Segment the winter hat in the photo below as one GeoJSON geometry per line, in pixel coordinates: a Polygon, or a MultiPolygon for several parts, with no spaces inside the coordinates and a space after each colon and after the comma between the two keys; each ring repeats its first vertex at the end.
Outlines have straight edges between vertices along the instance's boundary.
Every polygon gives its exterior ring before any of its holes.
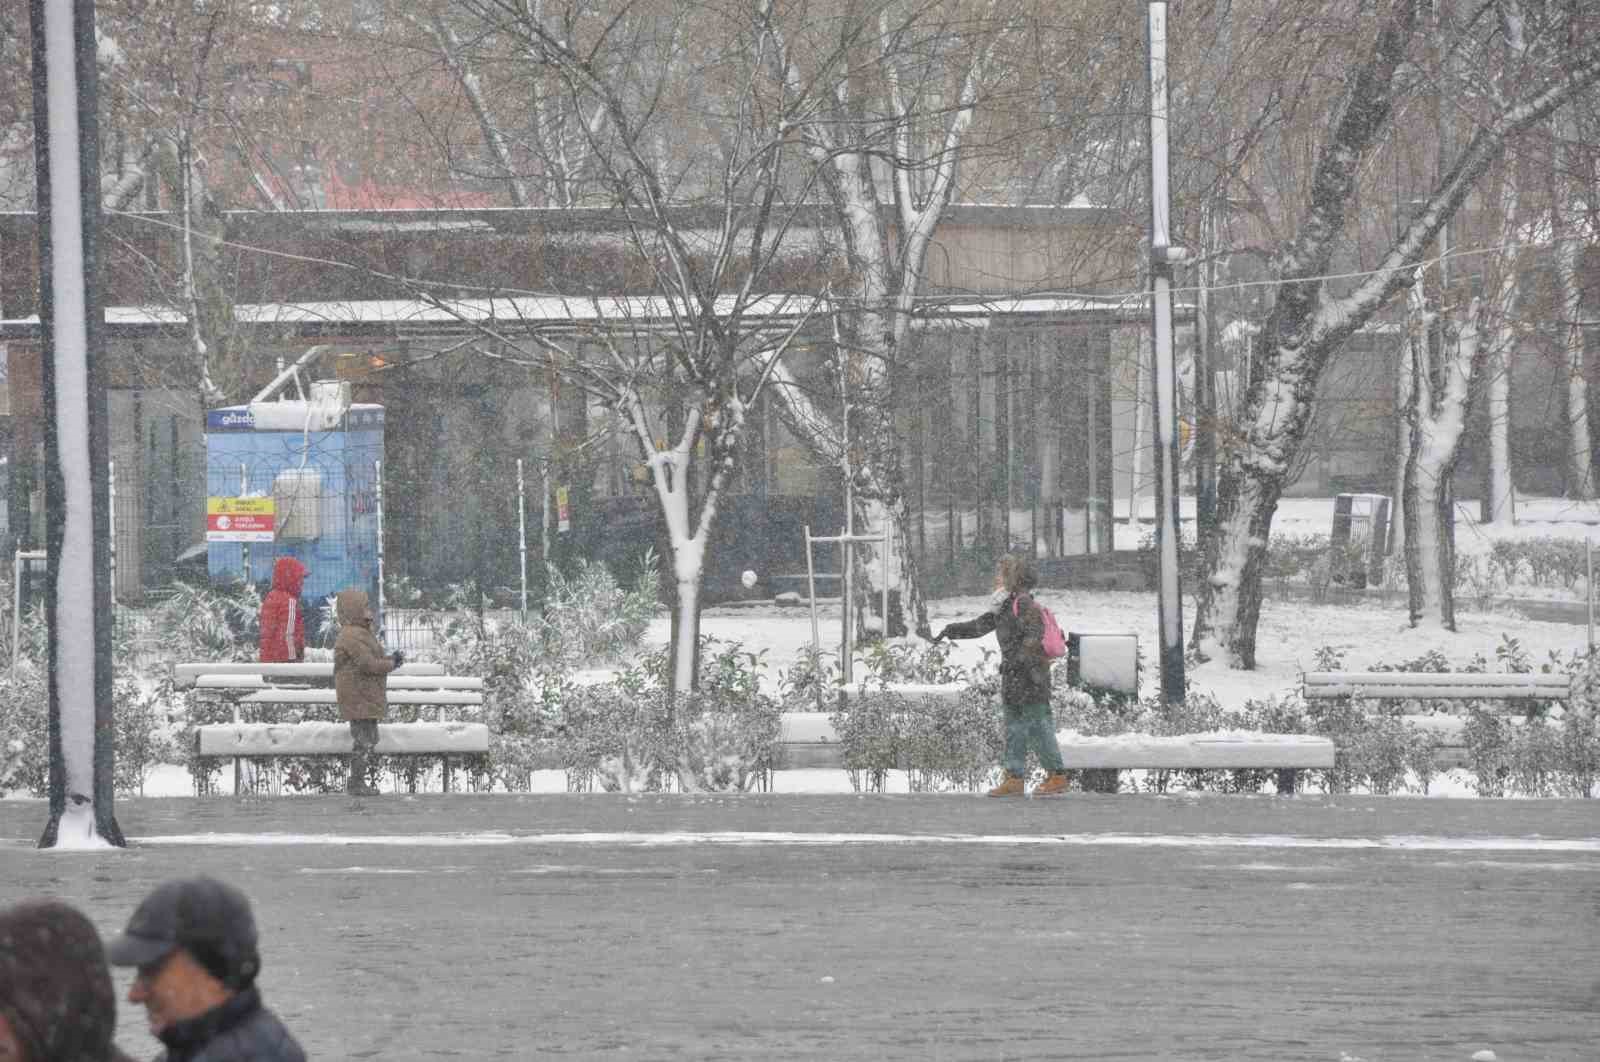
{"type": "Polygon", "coordinates": [[[111,1045],[116,1021],[116,998],[99,935],[88,919],[69,905],[51,900],[32,900],[0,911],[0,1009],[25,1051],[25,1056],[34,1062],[94,1062],[125,1057],[111,1045]]]}
{"type": "Polygon", "coordinates": [[[255,923],[248,899],[237,888],[207,876],[169,881],[157,887],[135,910],[124,932],[108,944],[107,953],[113,965],[142,967],[153,964],[182,947],[219,982],[237,991],[252,984],[260,967],[255,923]]]}

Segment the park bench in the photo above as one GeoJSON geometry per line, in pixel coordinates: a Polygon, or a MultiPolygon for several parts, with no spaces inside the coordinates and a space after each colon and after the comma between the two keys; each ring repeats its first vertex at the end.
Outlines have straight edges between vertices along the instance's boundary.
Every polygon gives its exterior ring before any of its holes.
{"type": "Polygon", "coordinates": [[[1340,698],[1353,696],[1371,699],[1458,700],[1568,700],[1571,695],[1571,679],[1569,675],[1540,673],[1396,672],[1360,672],[1325,671],[1303,673],[1303,693],[1306,700],[1340,698]]]}
{"type": "MultiPolygon", "coordinates": [[[[1084,782],[1104,791],[1115,791],[1116,773],[1124,770],[1273,769],[1279,793],[1295,793],[1299,770],[1334,768],[1337,749],[1331,739],[1318,735],[1246,733],[1210,733],[1173,736],[1130,734],[1102,736],[1071,735],[1058,742],[1066,769],[1102,773],[1086,777],[1084,782]]],[[[787,712],[781,716],[780,742],[785,768],[844,767],[843,748],[828,712],[787,712]]],[[[928,687],[912,696],[959,696],[959,689],[943,693],[928,687]]]]}
{"type": "MultiPolygon", "coordinates": [[[[234,759],[237,774],[240,760],[270,757],[348,755],[354,747],[347,723],[326,721],[266,722],[244,721],[244,709],[265,706],[336,706],[332,661],[298,663],[184,663],[173,666],[174,687],[204,699],[219,700],[232,706],[232,722],[199,725],[196,729],[196,756],[201,759],[234,759]]],[[[488,727],[482,722],[447,718],[447,713],[484,705],[483,680],[476,676],[448,676],[438,664],[408,663],[386,676],[388,704],[437,707],[433,721],[379,723],[375,754],[405,756],[441,756],[447,780],[450,756],[487,753],[489,745],[488,727]]]]}
{"type": "MultiPolygon", "coordinates": [[[[1325,671],[1302,673],[1302,690],[1305,700],[1325,700],[1354,697],[1364,699],[1430,702],[1486,700],[1512,702],[1559,701],[1571,703],[1571,676],[1557,673],[1391,672],[1359,672],[1325,671]]],[[[1434,743],[1436,765],[1442,768],[1466,765],[1466,717],[1446,711],[1408,713],[1400,716],[1403,723],[1428,735],[1434,743]]]]}

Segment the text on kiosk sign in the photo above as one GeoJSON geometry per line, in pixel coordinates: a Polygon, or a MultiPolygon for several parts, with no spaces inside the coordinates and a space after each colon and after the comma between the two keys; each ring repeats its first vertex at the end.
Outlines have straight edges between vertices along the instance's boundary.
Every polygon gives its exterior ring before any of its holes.
{"type": "Polygon", "coordinates": [[[273,542],[275,537],[275,498],[268,497],[207,497],[207,529],[206,538],[208,542],[273,542]]]}

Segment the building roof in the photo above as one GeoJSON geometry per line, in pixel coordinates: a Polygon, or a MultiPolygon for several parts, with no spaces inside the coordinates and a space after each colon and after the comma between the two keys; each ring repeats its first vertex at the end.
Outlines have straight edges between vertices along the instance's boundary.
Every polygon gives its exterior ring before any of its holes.
{"type": "MultiPolygon", "coordinates": [[[[385,300],[243,304],[234,307],[234,323],[299,336],[372,334],[377,335],[412,335],[449,333],[496,323],[508,327],[592,327],[605,321],[654,328],[672,319],[671,308],[666,299],[646,297],[578,297],[548,295],[465,299],[385,300]]],[[[1069,295],[1033,295],[984,299],[924,299],[918,303],[919,320],[957,326],[985,326],[997,318],[1045,320],[1090,314],[1142,321],[1150,312],[1145,297],[1100,297],[1069,295]]],[[[112,306],[105,309],[105,335],[128,338],[169,333],[188,323],[184,314],[165,306],[112,306]]],[[[813,294],[761,296],[747,308],[746,315],[790,322],[826,310],[827,300],[813,294]]],[[[38,315],[0,321],[0,339],[37,339],[41,333],[38,315]]],[[[1175,310],[1184,317],[1193,312],[1190,304],[1180,304],[1175,310]]],[[[732,296],[719,298],[720,309],[731,309],[732,296]]]]}

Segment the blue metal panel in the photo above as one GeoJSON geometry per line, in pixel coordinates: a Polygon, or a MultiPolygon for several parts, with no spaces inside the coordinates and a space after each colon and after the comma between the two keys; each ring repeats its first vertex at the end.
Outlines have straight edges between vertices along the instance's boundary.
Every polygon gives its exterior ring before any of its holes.
{"type": "MultiPolygon", "coordinates": [[[[248,544],[249,578],[262,586],[269,582],[275,559],[290,555],[302,561],[309,571],[302,597],[311,606],[343,588],[354,586],[368,590],[376,607],[378,536],[375,463],[383,458],[383,408],[375,405],[357,405],[346,415],[344,431],[256,431],[248,407],[215,408],[207,413],[207,492],[209,496],[270,495],[279,472],[296,469],[315,470],[321,477],[319,534],[311,539],[248,544]]],[[[211,543],[208,547],[208,571],[214,582],[245,579],[245,543],[211,543]]]]}

